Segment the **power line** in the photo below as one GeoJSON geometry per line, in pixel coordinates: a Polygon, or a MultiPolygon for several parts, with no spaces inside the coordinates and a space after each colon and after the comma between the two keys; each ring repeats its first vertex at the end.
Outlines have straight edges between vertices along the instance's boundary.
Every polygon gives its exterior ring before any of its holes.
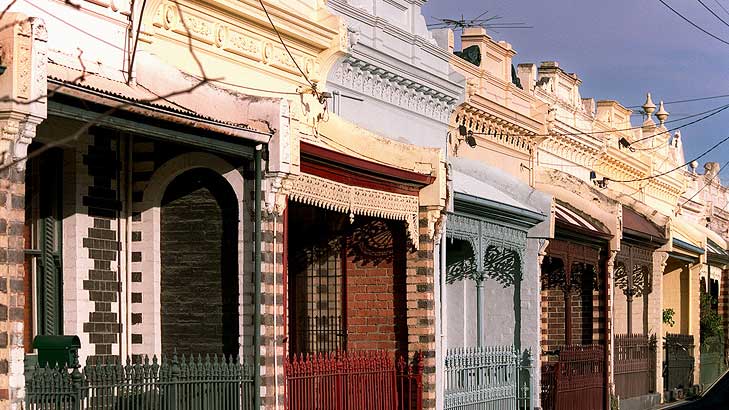
{"type": "Polygon", "coordinates": [[[288,47],[284,41],[279,31],[273,22],[271,17],[266,8],[262,0],[258,0],[263,10],[266,15],[268,20],[282,45],[294,64],[298,70],[312,88],[314,93],[318,96],[316,86],[308,77],[301,68],[296,60],[293,56],[288,47]]]}
{"type": "Polygon", "coordinates": [[[714,0],[721,9],[728,15],[729,15],[729,10],[718,1],[720,0],[714,0]]]}
{"type": "Polygon", "coordinates": [[[698,25],[683,15],[663,0],[657,0],[660,2],[678,16],[685,21],[697,29],[709,36],[729,46],[729,42],[715,35],[703,28],[698,25]]]}
{"type": "Polygon", "coordinates": [[[721,174],[728,165],[729,167],[729,161],[727,161],[720,167],[719,171],[708,180],[703,187],[696,192],[679,206],[679,209],[682,208],[688,203],[692,200],[700,193],[705,189],[710,186],[713,181],[721,174]]]}
{"type": "MultiPolygon", "coordinates": [[[[729,108],[729,104],[723,105],[710,110],[673,120],[667,121],[663,124],[666,124],[680,121],[700,115],[708,114],[698,119],[690,122],[644,138],[633,142],[633,143],[656,137],[700,122],[729,108]]],[[[622,132],[635,130],[643,128],[643,125],[634,127],[619,129],[613,129],[602,131],[579,132],[563,133],[540,134],[526,135],[505,135],[511,137],[548,137],[556,135],[559,136],[583,136],[606,134],[618,132],[622,132]]],[[[496,131],[492,132],[474,132],[473,135],[494,135],[496,131]]]]}
{"type": "Polygon", "coordinates": [[[717,114],[718,114],[727,109],[729,109],[729,105],[726,105],[721,108],[704,116],[690,122],[677,127],[672,128],[657,134],[648,136],[637,140],[629,144],[631,145],[635,143],[654,138],[660,135],[666,134],[677,130],[681,128],[695,124],[717,114]]]}
{"type": "MultiPolygon", "coordinates": [[[[729,97],[729,94],[721,94],[723,95],[710,96],[706,97],[702,97],[687,99],[664,102],[664,105],[678,104],[681,103],[693,102],[709,100],[716,99],[725,98],[729,97]]],[[[632,105],[625,108],[642,108],[642,105],[632,105]]]]}
{"type": "MultiPolygon", "coordinates": [[[[217,79],[212,79],[208,82],[214,83],[245,89],[259,92],[275,94],[286,95],[300,95],[300,93],[295,91],[277,91],[259,88],[251,87],[249,86],[217,79]]],[[[195,77],[199,79],[196,75],[195,77]]]]}
{"type": "Polygon", "coordinates": [[[697,0],[700,4],[714,16],[726,26],[728,26],[729,28],[729,23],[728,23],[722,18],[717,14],[701,0],[697,0]]]}
{"type": "Polygon", "coordinates": [[[627,180],[616,180],[605,177],[606,180],[615,182],[624,183],[636,182],[648,180],[664,176],[671,173],[681,169],[690,164],[694,161],[697,161],[707,155],[714,150],[729,140],[729,136],[723,139],[701,154],[695,158],[685,163],[670,170],[654,175],[646,177],[627,180]]]}

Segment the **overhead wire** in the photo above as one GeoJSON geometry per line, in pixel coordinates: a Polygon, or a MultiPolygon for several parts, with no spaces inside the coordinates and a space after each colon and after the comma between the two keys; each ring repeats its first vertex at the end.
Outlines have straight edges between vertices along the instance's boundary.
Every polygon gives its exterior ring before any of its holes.
{"type": "MultiPolygon", "coordinates": [[[[27,0],[25,2],[29,5],[46,14],[64,24],[104,44],[114,48],[120,51],[126,51],[125,49],[98,36],[78,26],[71,23],[66,20],[35,4],[27,0]]],[[[226,81],[219,79],[208,79],[207,82],[221,84],[240,88],[258,92],[283,95],[300,95],[300,93],[293,91],[286,91],[272,90],[252,87],[245,85],[226,81]]],[[[195,76],[196,78],[200,79],[199,77],[195,76]]]]}
{"type": "MultiPolygon", "coordinates": [[[[665,105],[679,104],[682,103],[702,101],[716,99],[725,98],[729,98],[729,94],[723,94],[721,95],[710,96],[704,97],[700,97],[688,99],[669,101],[664,102],[665,105]]],[[[632,105],[625,108],[642,108],[642,105],[632,105]]]]}
{"type": "Polygon", "coordinates": [[[714,150],[729,140],[729,135],[698,156],[687,162],[670,170],[654,175],[649,176],[645,177],[625,180],[617,180],[606,177],[605,179],[609,181],[622,183],[626,183],[642,181],[657,178],[664,176],[681,169],[687,166],[693,162],[697,161],[707,155],[714,150]]]}
{"type": "Polygon", "coordinates": [[[717,5],[729,16],[729,11],[724,5],[723,6],[719,0],[714,0],[717,5]]]}
{"type": "Polygon", "coordinates": [[[701,0],[697,0],[701,5],[726,26],[729,27],[729,24],[712,9],[701,0]]]}
{"type": "Polygon", "coordinates": [[[721,166],[718,172],[709,179],[702,188],[698,190],[689,198],[680,205],[679,204],[679,209],[683,208],[686,204],[690,202],[700,193],[705,189],[708,187],[710,187],[712,182],[724,171],[727,166],[729,166],[729,160],[722,165],[721,166]]]}
{"type": "Polygon", "coordinates": [[[311,81],[306,74],[301,68],[286,44],[283,39],[278,29],[274,23],[265,5],[264,4],[263,0],[258,0],[272,28],[276,34],[281,44],[291,59],[295,66],[302,75],[307,82],[311,87],[314,93],[318,95],[316,84],[311,81]]]}
{"type": "MultiPolygon", "coordinates": [[[[661,132],[635,141],[633,143],[656,137],[663,134],[667,133],[695,124],[719,113],[729,108],[729,103],[710,110],[677,119],[666,121],[665,124],[682,121],[686,119],[695,117],[700,115],[707,114],[703,117],[685,124],[661,132]]],[[[558,133],[524,135],[516,135],[506,134],[511,137],[539,137],[562,136],[583,136],[607,134],[618,132],[623,132],[635,130],[644,128],[642,125],[633,127],[620,129],[613,129],[601,131],[578,132],[558,133]]],[[[495,131],[493,132],[473,132],[473,135],[493,135],[495,131]]]]}
{"type": "Polygon", "coordinates": [[[703,28],[686,17],[663,0],[657,0],[660,2],[675,14],[688,23],[705,34],[729,46],[729,41],[723,39],[703,28]]]}

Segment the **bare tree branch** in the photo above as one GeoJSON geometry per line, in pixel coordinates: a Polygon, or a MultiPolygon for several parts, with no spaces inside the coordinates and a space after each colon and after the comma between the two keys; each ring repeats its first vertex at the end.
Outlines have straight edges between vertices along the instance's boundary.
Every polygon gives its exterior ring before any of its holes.
{"type": "MultiPolygon", "coordinates": [[[[139,100],[135,102],[131,102],[120,104],[105,111],[95,116],[93,120],[87,122],[75,132],[65,137],[47,144],[27,155],[21,158],[14,159],[10,162],[0,166],[0,172],[4,171],[17,164],[40,155],[44,152],[54,148],[76,140],[92,127],[98,124],[102,120],[112,115],[118,110],[130,107],[136,103],[148,104],[152,103],[179,95],[189,93],[209,82],[211,80],[205,79],[189,87],[181,90],[175,91],[169,93],[155,98],[139,100]]],[[[6,150],[3,156],[8,154],[6,150]]]]}
{"type": "MultiPolygon", "coordinates": [[[[148,104],[163,100],[167,101],[168,99],[178,95],[190,93],[211,81],[217,81],[221,79],[209,79],[206,74],[204,66],[195,51],[191,35],[180,6],[175,0],[181,23],[184,27],[186,32],[188,44],[188,49],[192,57],[195,61],[201,73],[203,78],[193,85],[189,87],[162,95],[155,94],[156,97],[147,99],[137,100],[133,102],[126,102],[115,106],[95,116],[93,120],[87,122],[72,134],[47,144],[23,157],[14,159],[4,164],[0,165],[0,172],[5,171],[18,164],[38,156],[51,149],[76,140],[92,127],[98,124],[104,119],[112,115],[119,110],[127,108],[135,104],[148,104]]],[[[81,74],[75,79],[60,85],[46,95],[38,97],[34,101],[49,97],[57,92],[69,83],[76,83],[82,81],[85,77],[87,73],[86,68],[82,60],[83,51],[79,49],[79,59],[82,69],[81,74]]],[[[67,0],[65,2],[73,7],[81,7],[67,0]]],[[[15,101],[7,97],[2,97],[0,101],[15,101]]],[[[8,155],[7,150],[2,156],[8,155]]],[[[25,101],[21,103],[28,103],[32,102],[25,101]]],[[[9,5],[5,11],[11,7],[9,5]]]]}

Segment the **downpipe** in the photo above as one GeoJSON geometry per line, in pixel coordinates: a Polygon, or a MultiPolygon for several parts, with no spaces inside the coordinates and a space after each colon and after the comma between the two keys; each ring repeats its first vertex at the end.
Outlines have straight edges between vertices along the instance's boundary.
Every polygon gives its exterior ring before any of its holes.
{"type": "Polygon", "coordinates": [[[261,349],[261,269],[262,258],[261,251],[262,233],[261,221],[262,213],[261,196],[262,174],[262,155],[263,145],[257,145],[255,149],[254,160],[255,166],[254,203],[255,234],[254,239],[254,330],[253,340],[254,344],[254,409],[259,410],[261,407],[261,371],[260,367],[261,361],[260,353],[261,349]]]}

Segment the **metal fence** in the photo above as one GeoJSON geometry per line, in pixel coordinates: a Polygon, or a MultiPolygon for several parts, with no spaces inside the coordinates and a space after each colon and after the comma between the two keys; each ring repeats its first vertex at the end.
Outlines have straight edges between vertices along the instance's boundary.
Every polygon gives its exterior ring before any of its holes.
{"type": "Polygon", "coordinates": [[[655,340],[652,341],[648,335],[634,334],[617,334],[615,338],[615,382],[616,394],[622,399],[640,396],[655,392],[655,364],[656,357],[655,340]]]}
{"type": "Polygon", "coordinates": [[[694,383],[694,339],[693,335],[673,334],[668,333],[665,337],[664,352],[664,390],[668,391],[675,388],[680,388],[684,389],[692,387],[694,383]]]}
{"type": "Polygon", "coordinates": [[[103,361],[72,369],[65,368],[33,367],[26,376],[26,410],[33,410],[242,410],[250,410],[253,406],[253,390],[252,367],[236,358],[212,356],[187,358],[183,355],[179,358],[175,355],[169,360],[163,357],[159,362],[155,356],[150,362],[148,357],[134,361],[128,360],[126,365],[103,361]]]}
{"type": "Polygon", "coordinates": [[[523,356],[512,346],[489,346],[485,347],[459,348],[447,350],[445,357],[445,385],[444,406],[446,410],[454,409],[465,410],[505,410],[526,409],[530,407],[529,399],[530,391],[530,372],[531,360],[530,355],[527,351],[523,356]]]}
{"type": "Polygon", "coordinates": [[[422,410],[422,375],[423,371],[422,356],[416,353],[413,363],[409,363],[402,357],[395,359],[390,353],[379,351],[353,351],[322,354],[298,355],[292,358],[287,358],[284,363],[286,378],[286,405],[288,410],[422,410]]]}
{"type": "Polygon", "coordinates": [[[542,363],[542,388],[540,396],[543,410],[600,410],[604,408],[605,400],[605,362],[603,345],[574,345],[560,348],[555,361],[542,363]]]}
{"type": "Polygon", "coordinates": [[[716,337],[717,338],[711,338],[701,341],[700,354],[700,381],[703,386],[707,386],[717,380],[723,373],[726,369],[725,344],[720,338],[716,337]]]}

